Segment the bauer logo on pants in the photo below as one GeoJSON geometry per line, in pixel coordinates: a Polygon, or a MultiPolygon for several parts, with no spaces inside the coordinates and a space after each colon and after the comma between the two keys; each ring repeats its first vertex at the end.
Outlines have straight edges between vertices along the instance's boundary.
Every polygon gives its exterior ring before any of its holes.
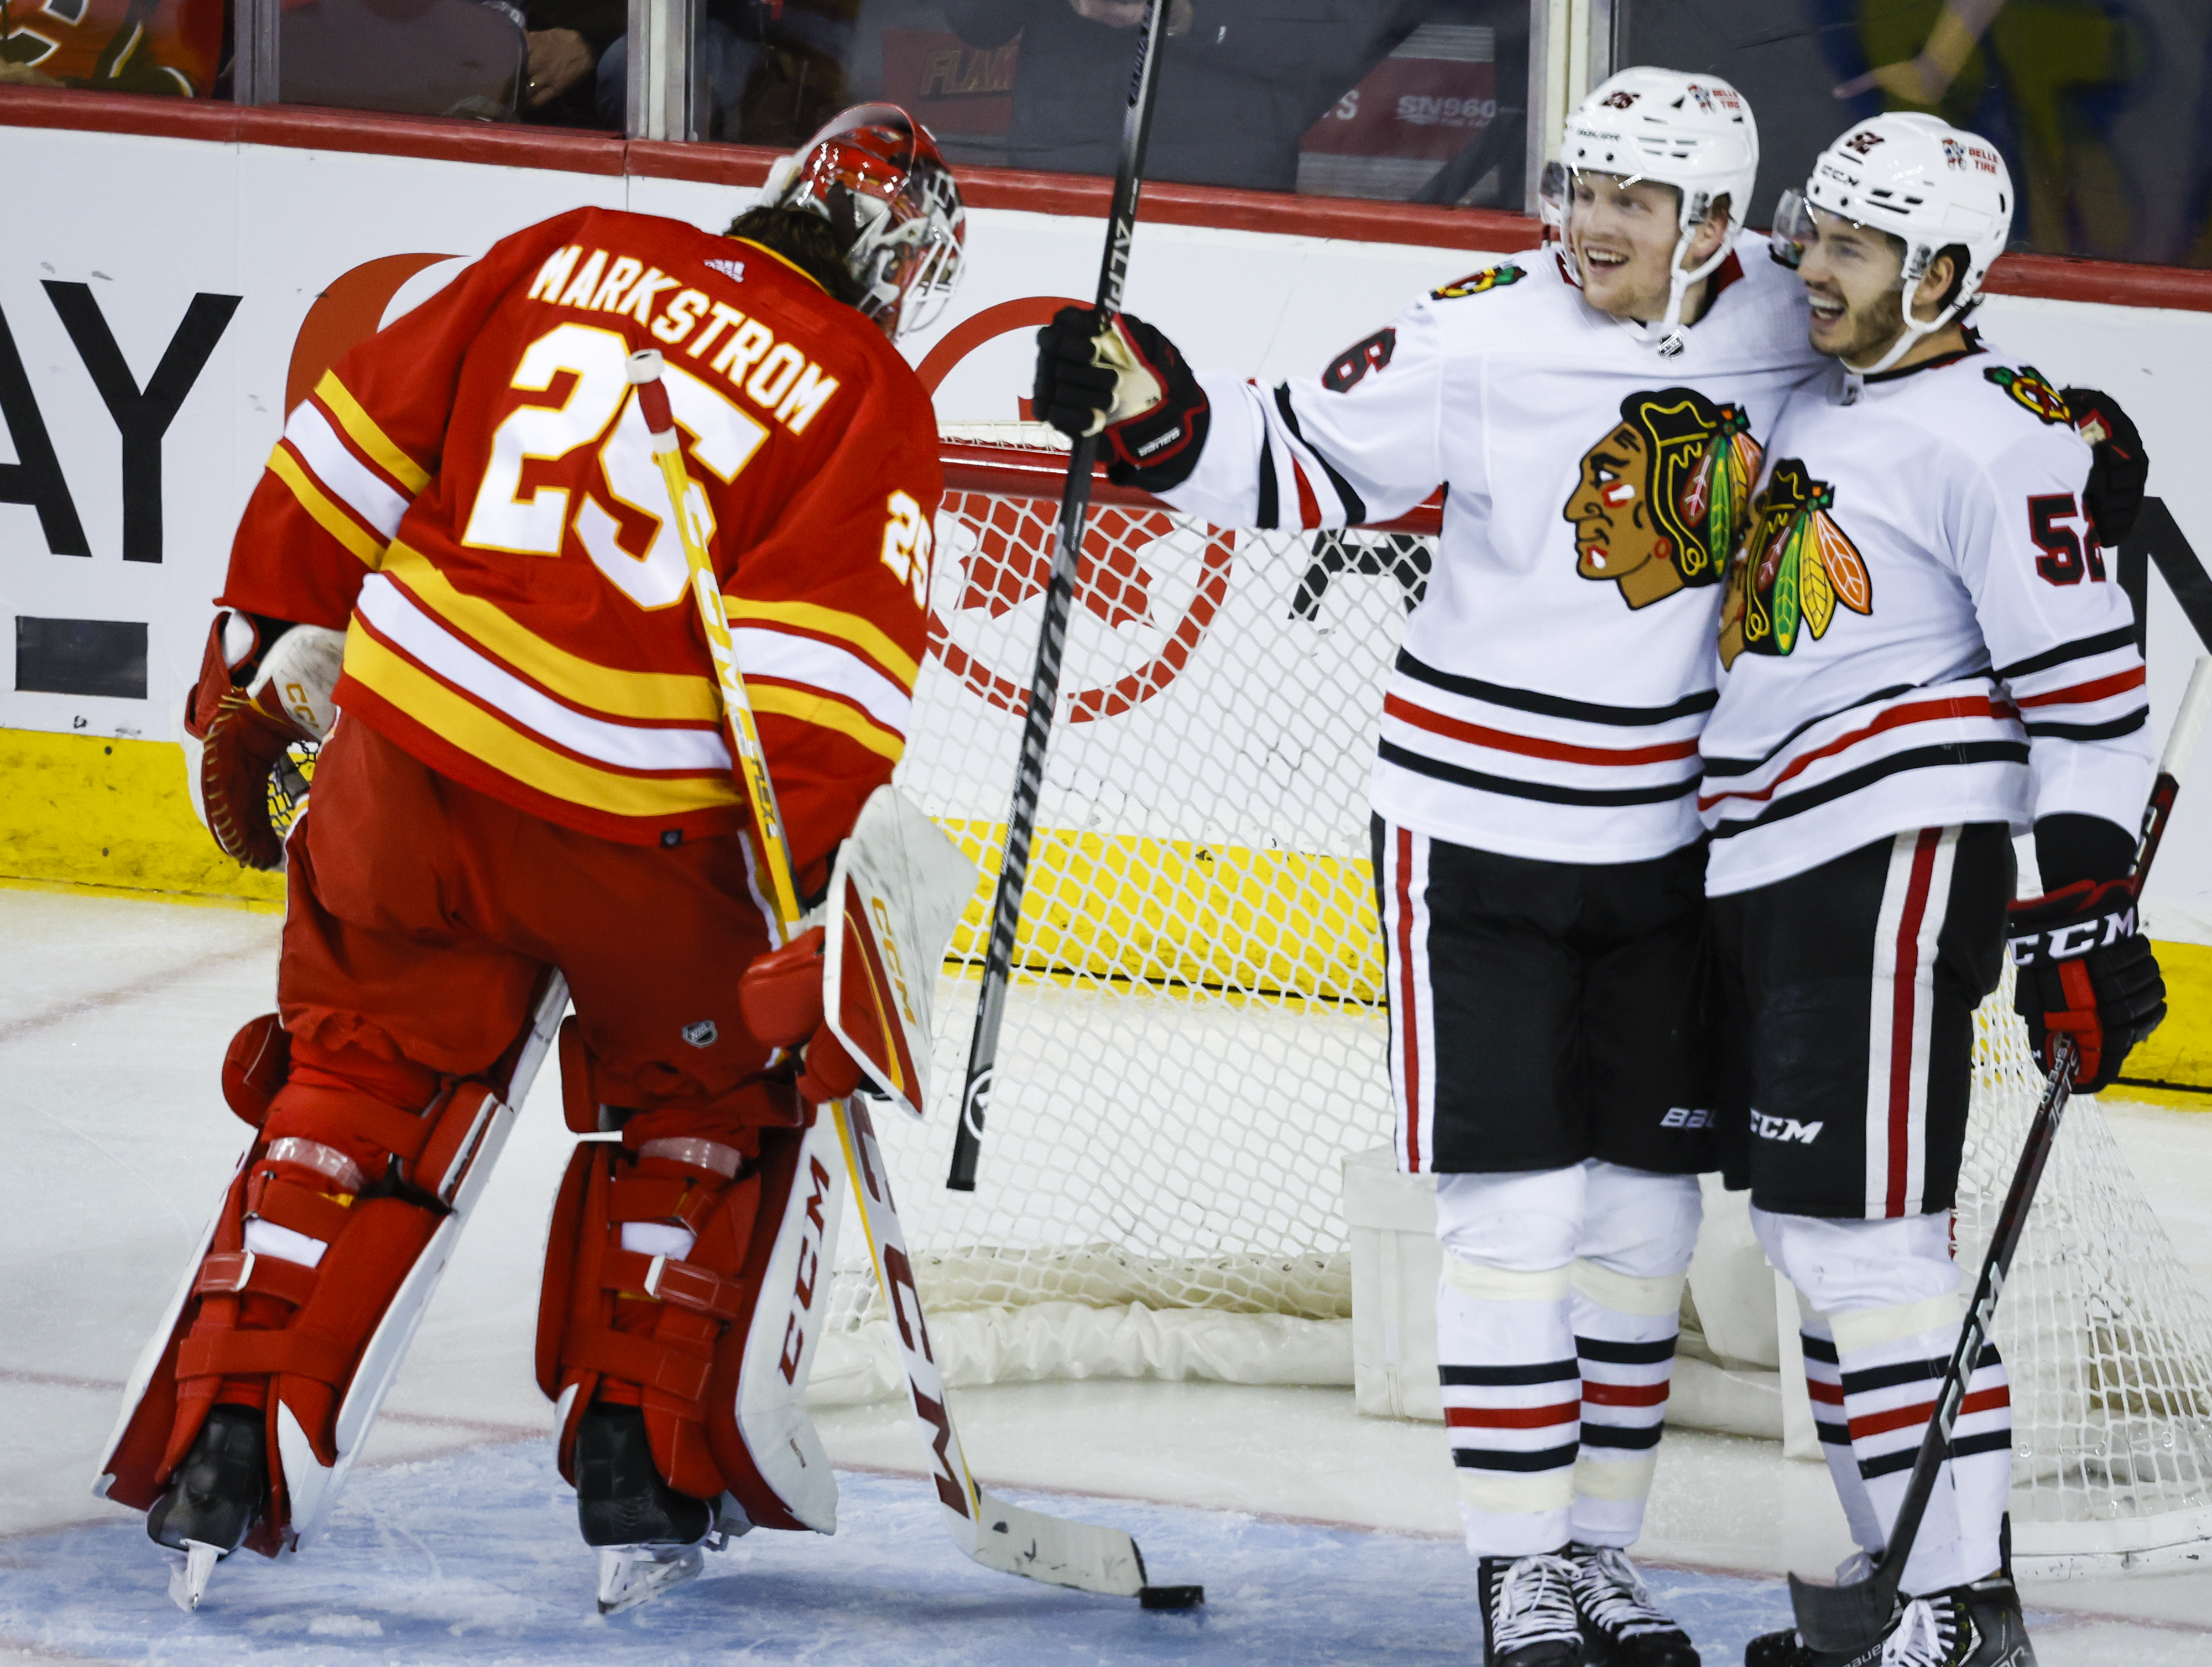
{"type": "Polygon", "coordinates": [[[1719,405],[1688,387],[1632,392],[1620,403],[1621,423],[1584,453],[1577,486],[1560,513],[1575,526],[1577,574],[1588,580],[1618,582],[1624,603],[1637,610],[1687,587],[1715,584],[1740,532],[1762,457],[1746,413],[1737,405],[1719,405]]]}

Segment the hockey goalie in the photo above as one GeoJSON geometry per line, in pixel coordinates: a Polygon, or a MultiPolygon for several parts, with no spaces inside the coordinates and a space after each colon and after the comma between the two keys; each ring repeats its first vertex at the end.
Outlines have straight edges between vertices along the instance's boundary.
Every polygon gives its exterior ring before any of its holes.
{"type": "Polygon", "coordinates": [[[785,161],[726,236],[642,214],[581,209],[507,236],[433,298],[345,355],[294,411],[244,514],[187,725],[209,827],[234,857],[288,873],[277,1013],[246,1027],[229,1051],[226,1097],[257,1134],[132,1384],[100,1481],[174,1557],[179,1601],[196,1604],[216,1561],[242,1545],[271,1556],[306,1543],[326,1517],[558,1017],[564,986],[576,1010],[557,1038],[567,1114],[580,1141],[554,1206],[535,1355],[586,1542],[602,1549],[601,1607],[617,1608],[697,1567],[697,1546],[745,1528],[832,1529],[836,1488],[799,1401],[827,1291],[842,1161],[820,1104],[853,1092],[860,1069],[823,1023],[820,930],[780,942],[721,729],[714,670],[687,593],[688,565],[624,368],[632,351],[658,350],[703,534],[766,746],[802,891],[825,891],[835,854],[901,755],[921,654],[940,473],[929,398],[890,340],[941,307],[960,276],[965,216],[929,135],[893,106],[861,106],[785,161]],[[281,839],[268,806],[288,748],[319,739],[311,807],[281,839]]]}

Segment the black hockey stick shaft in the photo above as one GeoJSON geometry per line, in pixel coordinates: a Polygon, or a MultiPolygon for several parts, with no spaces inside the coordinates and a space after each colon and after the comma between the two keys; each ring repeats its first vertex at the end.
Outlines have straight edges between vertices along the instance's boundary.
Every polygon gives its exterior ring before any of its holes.
{"type": "MultiPolygon", "coordinates": [[[[1098,442],[1095,433],[1074,441],[1065,484],[1035,666],[1026,709],[1006,836],[993,900],[991,931],[969,1052],[947,1187],[953,1190],[973,1191],[994,1075],[1015,944],[1089,505],[1098,442]]],[[[1100,322],[1121,307],[1156,95],[1158,71],[1169,0],[1148,0],[1131,80],[1096,303],[1100,322]]]]}
{"type": "MultiPolygon", "coordinates": [[[[1791,1573],[1789,1583],[1798,1632],[1814,1650],[1851,1655],[1877,1642],[1893,1616],[1904,1570],[1945,1460],[1967,1387],[1992,1334],[1996,1309],[2072,1093],[2079,1054],[2072,1037],[2061,1035],[2054,1046],[2052,1068],[2027,1135],[1954,1349],[1945,1371],[1887,1545],[1867,1581],[1842,1586],[1808,1583],[1791,1573]]],[[[2197,662],[2145,809],[2138,851],[2131,873],[2139,894],[2166,831],[2185,768],[2212,701],[2212,655],[2197,662]]]]}

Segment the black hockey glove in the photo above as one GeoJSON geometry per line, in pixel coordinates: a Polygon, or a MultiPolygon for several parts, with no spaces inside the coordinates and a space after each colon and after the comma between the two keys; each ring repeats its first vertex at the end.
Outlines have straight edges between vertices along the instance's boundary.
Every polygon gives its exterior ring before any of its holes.
{"type": "Polygon", "coordinates": [[[2049,1069],[2056,1036],[2071,1034],[2080,1052],[2075,1087],[2094,1093],[2115,1081],[2130,1049],[2150,1035],[2166,1014],[2165,988],[2148,941],[2137,928],[2137,897],[2132,879],[2081,880],[2039,897],[2014,902],[2008,916],[2010,952],[2016,976],[2014,1006],[2026,1024],[2037,1058],[2049,1069]]]}
{"type": "Polygon", "coordinates": [[[1207,399],[1180,351],[1159,331],[1127,314],[1114,314],[1105,329],[1098,329],[1095,309],[1073,307],[1062,309],[1040,333],[1033,406],[1036,416],[1073,438],[1100,432],[1111,481],[1156,492],[1182,484],[1194,467],[1205,441],[1210,413],[1207,399]]]}
{"type": "Polygon", "coordinates": [[[2084,493],[2084,508],[2093,526],[2097,544],[2106,548],[2118,546],[2128,537],[2142,506],[2147,478],[2148,457],[2138,429],[2117,401],[2099,390],[2076,387],[2062,391],[2078,431],[2094,447],[2094,461],[2084,493]]]}

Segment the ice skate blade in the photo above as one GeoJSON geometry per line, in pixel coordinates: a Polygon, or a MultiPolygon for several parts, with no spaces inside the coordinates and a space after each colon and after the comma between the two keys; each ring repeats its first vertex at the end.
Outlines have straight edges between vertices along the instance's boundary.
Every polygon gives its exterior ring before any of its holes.
{"type": "Polygon", "coordinates": [[[644,1603],[671,1587],[698,1576],[703,1571],[704,1554],[702,1546],[644,1546],[603,1548],[599,1554],[598,1609],[602,1615],[623,1612],[644,1603]]]}
{"type": "Polygon", "coordinates": [[[172,1600],[188,1613],[196,1611],[203,1598],[215,1566],[225,1554],[220,1548],[205,1542],[186,1539],[182,1552],[171,1552],[172,1570],[168,1590],[172,1600]]]}

